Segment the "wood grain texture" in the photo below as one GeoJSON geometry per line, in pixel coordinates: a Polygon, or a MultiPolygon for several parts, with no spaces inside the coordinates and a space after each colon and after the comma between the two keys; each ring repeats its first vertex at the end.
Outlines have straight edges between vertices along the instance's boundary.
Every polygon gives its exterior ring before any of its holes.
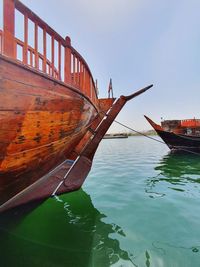
{"type": "MultiPolygon", "coordinates": [[[[88,128],[95,118],[97,114],[97,110],[87,98],[77,91],[71,89],[66,86],[56,83],[51,79],[42,76],[19,65],[15,64],[1,56],[0,59],[0,190],[4,190],[5,186],[9,187],[10,184],[16,183],[23,184],[22,181],[27,180],[31,183],[48,172],[64,160],[69,157],[72,151],[86,133],[88,128]]],[[[21,186],[17,185],[16,187],[21,189],[21,186]]]]}
{"type": "MultiPolygon", "coordinates": [[[[18,203],[24,203],[29,200],[51,195],[51,190],[57,182],[57,176],[50,175],[67,159],[77,159],[81,154],[103,119],[105,113],[112,106],[114,99],[98,99],[97,87],[94,82],[89,66],[81,55],[72,47],[70,37],[63,38],[33,12],[18,0],[3,0],[3,30],[0,30],[0,205],[9,202],[9,207],[16,205],[15,199],[20,195],[18,203]],[[29,44],[29,21],[35,26],[32,34],[33,44],[29,44]],[[24,20],[24,25],[18,25],[16,13],[17,9],[24,20]],[[17,39],[15,29],[24,33],[23,40],[17,39]],[[44,51],[39,51],[39,43],[42,47],[44,51]],[[46,53],[50,51],[50,59],[46,53]],[[47,42],[49,38],[51,45],[47,42]],[[42,33],[42,38],[38,33],[42,33]]],[[[58,171],[59,177],[65,168],[58,171]]]]}

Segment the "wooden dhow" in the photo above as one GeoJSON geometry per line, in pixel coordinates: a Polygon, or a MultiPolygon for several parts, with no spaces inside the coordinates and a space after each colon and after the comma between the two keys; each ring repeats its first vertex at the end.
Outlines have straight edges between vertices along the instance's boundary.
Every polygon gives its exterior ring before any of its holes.
{"type": "Polygon", "coordinates": [[[18,0],[3,0],[3,28],[0,32],[0,212],[34,200],[39,200],[54,195],[79,189],[83,183],[91,167],[94,154],[101,140],[109,127],[125,103],[134,97],[150,88],[151,86],[145,88],[128,97],[121,96],[116,102],[114,98],[98,99],[97,88],[88,65],[80,54],[73,48],[69,36],[64,39],[40,18],[18,0]],[[16,32],[17,21],[15,21],[16,13],[24,20],[24,27],[18,30],[23,32],[23,40],[18,38],[16,32]],[[33,25],[31,33],[30,23],[33,25]]]}
{"type": "Polygon", "coordinates": [[[190,152],[194,152],[199,154],[200,150],[200,121],[199,119],[195,119],[175,120],[165,120],[161,122],[161,125],[159,125],[154,122],[149,118],[146,115],[145,117],[147,120],[157,133],[171,150],[175,151],[190,152]]]}

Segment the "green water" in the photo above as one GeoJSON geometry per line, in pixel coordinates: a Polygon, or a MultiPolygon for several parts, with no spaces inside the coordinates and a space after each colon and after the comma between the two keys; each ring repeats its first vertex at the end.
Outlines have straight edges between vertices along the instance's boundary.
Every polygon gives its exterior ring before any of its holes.
{"type": "Polygon", "coordinates": [[[115,139],[103,140],[96,155],[93,168],[82,189],[78,191],[55,198],[51,198],[36,207],[27,207],[0,217],[0,267],[20,266],[38,266],[96,267],[127,267],[131,266],[146,267],[200,267],[200,157],[194,155],[170,154],[166,146],[141,137],[131,137],[127,139],[115,139]]]}

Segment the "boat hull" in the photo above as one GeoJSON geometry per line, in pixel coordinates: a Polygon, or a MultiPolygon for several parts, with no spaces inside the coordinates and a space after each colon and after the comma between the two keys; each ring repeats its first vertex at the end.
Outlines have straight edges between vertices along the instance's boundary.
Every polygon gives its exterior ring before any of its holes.
{"type": "Polygon", "coordinates": [[[175,134],[171,132],[169,132],[157,130],[157,132],[158,134],[171,150],[180,150],[185,151],[189,150],[190,151],[200,151],[200,137],[198,137],[182,135],[175,134]]]}
{"type": "Polygon", "coordinates": [[[199,152],[200,150],[200,136],[198,136],[182,134],[175,133],[171,131],[166,131],[159,125],[154,122],[149,118],[146,115],[145,117],[150,124],[165,143],[171,150],[188,151],[194,151],[199,152]]]}
{"type": "Polygon", "coordinates": [[[18,193],[23,190],[67,159],[85,134],[97,115],[98,111],[91,101],[76,89],[54,80],[54,79],[4,57],[0,55],[0,205],[18,193]]]}
{"type": "Polygon", "coordinates": [[[81,187],[91,168],[95,152],[100,142],[110,126],[126,102],[150,89],[152,85],[146,87],[128,96],[121,96],[114,104],[115,98],[98,99],[97,81],[95,84],[89,67],[83,57],[72,47],[70,37],[63,38],[39,17],[18,0],[3,0],[3,30],[0,29],[0,162],[0,212],[31,201],[43,199],[47,197],[75,190],[81,187]],[[20,26],[16,18],[16,11],[24,17],[24,24],[20,26]],[[25,33],[23,40],[17,38],[17,32],[25,33]],[[34,41],[30,43],[29,32],[35,33],[30,37],[34,41]],[[33,31],[29,24],[30,20],[34,27],[33,31]],[[73,165],[68,163],[74,160],[73,165]]]}

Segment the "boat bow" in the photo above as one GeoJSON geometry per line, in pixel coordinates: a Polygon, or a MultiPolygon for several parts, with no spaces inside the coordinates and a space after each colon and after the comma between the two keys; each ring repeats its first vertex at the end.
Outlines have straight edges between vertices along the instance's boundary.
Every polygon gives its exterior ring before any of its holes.
{"type": "Polygon", "coordinates": [[[163,128],[159,125],[157,124],[148,117],[145,115],[144,116],[146,119],[154,129],[156,131],[163,131],[163,128]]]}
{"type": "Polygon", "coordinates": [[[125,104],[132,99],[143,93],[152,87],[152,84],[128,96],[122,96],[115,101],[110,110],[106,113],[104,113],[104,116],[96,127],[92,132],[93,136],[77,157],[73,164],[70,167],[69,163],[63,163],[67,166],[62,165],[53,172],[37,181],[32,185],[25,190],[15,196],[0,207],[0,212],[4,211],[11,208],[33,201],[37,200],[41,200],[53,195],[53,196],[72,191],[77,190],[81,187],[91,169],[94,156],[100,142],[103,138],[108,129],[125,104]]]}

